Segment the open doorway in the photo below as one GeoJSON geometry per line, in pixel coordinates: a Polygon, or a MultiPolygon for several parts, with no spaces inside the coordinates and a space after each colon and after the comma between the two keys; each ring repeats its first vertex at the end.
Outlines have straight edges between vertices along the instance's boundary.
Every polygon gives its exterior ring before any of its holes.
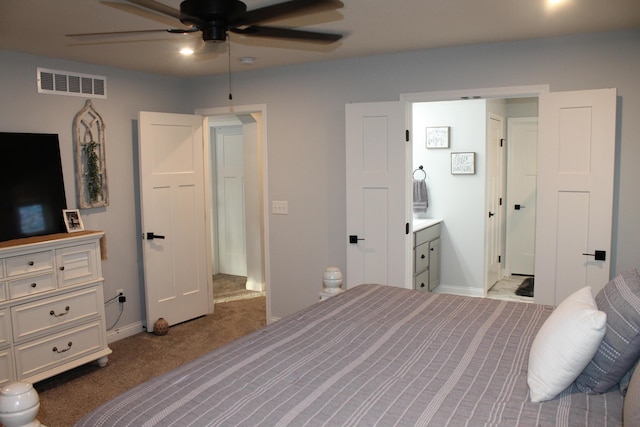
{"type": "MultiPolygon", "coordinates": [[[[520,95],[505,93],[487,93],[482,96],[457,96],[460,92],[449,94],[437,93],[432,96],[441,99],[427,100],[428,94],[417,94],[409,99],[412,103],[413,154],[412,171],[423,165],[428,176],[430,213],[428,217],[443,219],[442,244],[441,289],[436,290],[442,292],[486,296],[490,288],[503,279],[512,279],[508,242],[514,232],[513,219],[513,206],[526,204],[516,200],[509,193],[513,188],[509,171],[516,163],[510,157],[507,123],[513,118],[532,117],[536,118],[538,113],[538,92],[545,91],[536,89],[528,94],[524,91],[520,95]],[[474,175],[453,175],[450,168],[451,156],[455,152],[475,152],[476,168],[474,175]],[[428,126],[449,126],[450,145],[444,149],[425,148],[424,133],[428,126]],[[441,105],[440,113],[445,119],[427,120],[429,106],[441,105]],[[488,148],[495,138],[503,153],[497,156],[488,148]],[[488,223],[497,219],[493,224],[488,223]]],[[[534,216],[526,235],[535,236],[535,201],[528,212],[534,216]]],[[[513,279],[520,282],[524,280],[523,276],[513,279]]],[[[534,254],[534,247],[530,247],[530,256],[534,254]]],[[[533,180],[535,186],[535,165],[533,180]]]]}
{"type": "Polygon", "coordinates": [[[267,313],[269,313],[267,254],[267,226],[265,205],[267,184],[266,175],[266,157],[265,106],[260,106],[235,107],[233,113],[227,109],[206,109],[197,112],[207,117],[209,132],[209,167],[211,202],[209,213],[211,225],[213,287],[214,301],[224,302],[267,295],[267,313]]]}

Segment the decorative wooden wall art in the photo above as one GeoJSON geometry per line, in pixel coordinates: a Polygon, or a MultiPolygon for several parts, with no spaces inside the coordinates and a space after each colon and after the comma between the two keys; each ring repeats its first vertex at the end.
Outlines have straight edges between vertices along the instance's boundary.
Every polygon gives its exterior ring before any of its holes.
{"type": "Polygon", "coordinates": [[[93,107],[91,100],[87,100],[83,108],[77,114],[74,119],[74,145],[76,190],[79,208],[94,208],[108,205],[108,187],[105,148],[105,125],[102,118],[93,107]]]}

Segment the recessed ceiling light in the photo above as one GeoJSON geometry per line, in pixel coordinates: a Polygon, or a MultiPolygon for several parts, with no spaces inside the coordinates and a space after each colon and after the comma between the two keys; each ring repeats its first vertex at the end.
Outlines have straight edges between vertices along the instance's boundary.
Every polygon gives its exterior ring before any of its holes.
{"type": "Polygon", "coordinates": [[[552,9],[558,7],[559,7],[569,2],[567,1],[569,0],[547,0],[547,7],[552,9]]]}
{"type": "Polygon", "coordinates": [[[192,55],[194,52],[195,51],[191,48],[185,47],[179,50],[182,55],[192,55]]]}

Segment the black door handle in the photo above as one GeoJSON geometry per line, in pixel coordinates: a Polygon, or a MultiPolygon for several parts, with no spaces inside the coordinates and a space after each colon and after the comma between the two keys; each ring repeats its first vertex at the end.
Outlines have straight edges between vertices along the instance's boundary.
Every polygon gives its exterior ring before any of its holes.
{"type": "Polygon", "coordinates": [[[581,254],[587,256],[592,256],[598,261],[605,261],[606,259],[606,251],[600,250],[596,250],[595,253],[592,254],[586,253],[581,254]]]}
{"type": "Polygon", "coordinates": [[[160,239],[165,239],[165,236],[163,235],[157,235],[153,233],[155,232],[147,232],[146,234],[146,238],[147,240],[160,239]]]}
{"type": "Polygon", "coordinates": [[[517,210],[523,209],[526,207],[524,206],[519,204],[515,204],[514,209],[517,210]]]}
{"type": "Polygon", "coordinates": [[[349,243],[352,244],[356,244],[361,240],[366,240],[363,238],[358,238],[358,236],[356,235],[349,235],[349,243]]]}
{"type": "Polygon", "coordinates": [[[493,217],[495,214],[496,213],[490,212],[489,213],[489,218],[493,217]]]}

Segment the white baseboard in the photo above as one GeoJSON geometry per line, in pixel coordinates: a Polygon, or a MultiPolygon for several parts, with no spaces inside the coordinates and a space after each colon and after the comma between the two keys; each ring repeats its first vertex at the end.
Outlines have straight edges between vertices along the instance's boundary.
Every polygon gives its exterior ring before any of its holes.
{"type": "Polygon", "coordinates": [[[480,288],[472,288],[464,286],[447,285],[441,284],[435,288],[432,292],[447,294],[451,294],[465,296],[480,297],[484,297],[484,289],[480,288]]]}
{"type": "Polygon", "coordinates": [[[108,344],[119,340],[145,331],[142,322],[136,322],[136,323],[117,328],[107,332],[107,338],[108,344]]]}

